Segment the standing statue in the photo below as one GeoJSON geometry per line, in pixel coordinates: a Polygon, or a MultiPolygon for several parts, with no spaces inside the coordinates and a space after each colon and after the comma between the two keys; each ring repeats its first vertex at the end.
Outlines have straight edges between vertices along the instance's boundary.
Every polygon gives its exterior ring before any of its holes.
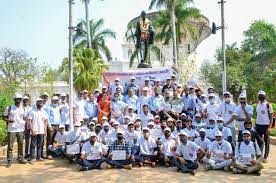
{"type": "Polygon", "coordinates": [[[139,22],[137,22],[136,31],[135,30],[136,43],[135,45],[137,50],[139,50],[140,56],[141,59],[139,65],[138,63],[138,68],[151,68],[151,64],[150,66],[147,62],[147,57],[149,45],[153,44],[154,33],[155,33],[151,22],[147,17],[147,15],[145,11],[142,11],[141,13],[139,22]]]}

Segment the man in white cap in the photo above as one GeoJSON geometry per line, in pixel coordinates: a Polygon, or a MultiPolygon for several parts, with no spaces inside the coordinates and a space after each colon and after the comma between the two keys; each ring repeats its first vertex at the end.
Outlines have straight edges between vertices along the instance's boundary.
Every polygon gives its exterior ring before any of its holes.
{"type": "Polygon", "coordinates": [[[47,92],[43,92],[45,93],[42,93],[41,97],[43,100],[43,104],[45,108],[47,107],[49,103],[48,102],[49,94],[47,92]]]}
{"type": "Polygon", "coordinates": [[[98,135],[100,142],[104,144],[104,145],[108,145],[112,142],[113,130],[110,129],[110,127],[109,123],[105,122],[103,125],[103,129],[101,131],[98,135]]]}
{"type": "Polygon", "coordinates": [[[208,170],[223,170],[228,171],[230,166],[232,162],[232,157],[233,153],[231,145],[229,142],[223,139],[222,134],[220,131],[216,131],[215,134],[215,136],[216,140],[212,142],[211,143],[209,147],[208,152],[206,152],[204,159],[203,157],[203,162],[207,165],[204,167],[208,170]]]}
{"type": "Polygon", "coordinates": [[[202,127],[199,131],[199,137],[194,140],[194,141],[197,145],[201,147],[202,151],[203,149],[205,153],[207,152],[208,148],[211,143],[211,142],[206,136],[206,130],[203,128],[202,127]]]}
{"type": "Polygon", "coordinates": [[[83,94],[83,98],[86,102],[88,99],[88,90],[84,89],[82,92],[83,94]]]}
{"type": "Polygon", "coordinates": [[[120,130],[116,133],[117,140],[111,143],[109,147],[109,152],[108,157],[106,160],[106,161],[110,166],[107,168],[114,168],[112,167],[119,168],[132,169],[132,164],[135,160],[134,156],[131,151],[131,144],[126,139],[125,141],[124,132],[120,130]]]}
{"type": "Polygon", "coordinates": [[[54,140],[53,144],[48,146],[49,151],[51,151],[54,158],[58,157],[62,155],[65,149],[65,146],[66,136],[68,132],[66,131],[65,130],[65,125],[61,124],[59,125],[59,129],[54,138],[54,140]]]}
{"type": "Polygon", "coordinates": [[[147,92],[148,96],[153,96],[154,94],[153,88],[150,83],[150,79],[147,77],[146,79],[145,77],[144,84],[140,89],[139,92],[140,90],[139,96],[142,96],[144,94],[142,93],[145,88],[146,88],[148,93],[147,92]]]}
{"type": "Polygon", "coordinates": [[[179,139],[180,143],[178,145],[176,150],[174,159],[173,160],[173,164],[177,166],[178,170],[182,172],[183,173],[190,173],[193,175],[195,175],[195,170],[199,167],[198,160],[196,159],[200,159],[203,155],[204,153],[202,149],[195,143],[188,140],[188,134],[186,133],[187,132],[181,131],[179,135],[179,139]]]}
{"type": "MultiPolygon", "coordinates": [[[[273,110],[272,106],[266,99],[266,93],[262,90],[258,92],[258,103],[256,109],[257,114],[256,121],[256,126],[255,128],[257,132],[261,138],[264,138],[265,145],[264,158],[264,163],[267,163],[268,161],[269,152],[270,146],[270,137],[269,137],[272,124],[273,120],[273,110]]],[[[259,145],[263,153],[263,145],[262,147],[260,143],[259,145]]]]}
{"type": "Polygon", "coordinates": [[[157,78],[155,82],[154,91],[157,91],[162,94],[162,87],[163,89],[162,85],[161,80],[160,78],[157,78]]]}
{"type": "Polygon", "coordinates": [[[136,83],[136,79],[133,75],[130,79],[130,84],[128,84],[125,90],[125,95],[128,95],[129,94],[129,90],[132,88],[134,91],[134,95],[139,96],[139,87],[136,83]]]}
{"type": "Polygon", "coordinates": [[[192,123],[195,129],[198,130],[202,128],[206,128],[207,124],[206,125],[205,120],[202,119],[202,114],[200,113],[196,113],[193,120],[193,123],[192,123]]]}
{"type": "Polygon", "coordinates": [[[78,121],[81,121],[82,120],[85,113],[85,109],[84,108],[85,104],[85,100],[83,99],[83,95],[82,91],[79,91],[77,95],[77,99],[74,100],[73,109],[73,121],[74,123],[78,121]]]}
{"type": "Polygon", "coordinates": [[[83,171],[95,169],[101,169],[101,165],[105,160],[104,156],[106,153],[104,147],[103,149],[103,144],[102,144],[97,140],[97,136],[95,132],[90,132],[89,135],[89,141],[85,142],[82,147],[81,152],[81,160],[79,163],[81,167],[80,166],[80,171],[83,171]]]}
{"type": "Polygon", "coordinates": [[[150,98],[151,98],[148,94],[148,89],[149,88],[146,87],[142,88],[142,94],[139,98],[138,96],[137,103],[137,107],[136,105],[137,113],[138,115],[142,113],[142,109],[144,104],[148,105],[149,107],[150,98]]]}
{"type": "Polygon", "coordinates": [[[65,125],[65,131],[67,131],[68,133],[70,126],[70,119],[69,112],[70,114],[69,105],[67,101],[67,97],[66,93],[61,93],[60,98],[61,99],[60,108],[61,124],[65,125]]]}
{"type": "Polygon", "coordinates": [[[127,126],[127,129],[125,135],[126,140],[130,142],[132,146],[136,144],[137,140],[137,139],[140,134],[139,132],[135,130],[135,126],[133,122],[129,122],[127,126]]]}
{"type": "Polygon", "coordinates": [[[162,89],[162,93],[163,93],[168,90],[170,93],[171,98],[173,95],[174,90],[175,92],[175,86],[173,85],[170,77],[167,77],[166,79],[166,83],[163,87],[162,89]]]}
{"type": "Polygon", "coordinates": [[[121,93],[124,93],[124,89],[120,82],[120,79],[118,78],[116,78],[114,83],[111,83],[109,87],[109,89],[111,92],[111,96],[113,96],[116,92],[116,88],[119,87],[120,87],[121,91],[121,93]]]}
{"type": "Polygon", "coordinates": [[[136,115],[135,110],[136,107],[135,107],[131,105],[129,107],[128,105],[127,114],[130,118],[130,121],[133,122],[134,122],[137,117],[137,113],[136,115]]]}
{"type": "Polygon", "coordinates": [[[251,121],[251,119],[253,116],[253,112],[254,110],[252,106],[248,104],[247,103],[247,99],[246,94],[242,93],[239,96],[239,101],[240,105],[238,105],[236,113],[236,119],[238,123],[238,132],[239,130],[238,137],[238,142],[241,142],[242,140],[242,131],[245,130],[244,126],[244,122],[247,121],[251,121]]]}
{"type": "Polygon", "coordinates": [[[232,145],[232,146],[234,150],[234,147],[232,143],[233,142],[232,139],[233,138],[232,135],[231,130],[223,125],[224,123],[224,119],[222,117],[218,117],[216,123],[217,128],[220,132],[221,130],[222,136],[223,134],[223,139],[227,141],[232,145]]]}
{"type": "Polygon", "coordinates": [[[223,95],[224,100],[220,105],[219,110],[219,114],[224,120],[224,126],[230,128],[232,135],[232,143],[235,147],[236,141],[235,143],[236,135],[235,127],[236,111],[237,109],[236,104],[231,101],[231,94],[228,92],[224,92],[223,95]]]}
{"type": "Polygon", "coordinates": [[[81,128],[81,124],[80,122],[76,122],[74,125],[74,130],[66,135],[66,142],[65,153],[64,153],[70,162],[76,162],[79,158],[80,153],[80,149],[85,141],[86,139],[86,135],[81,131],[80,126],[81,128]]]}
{"type": "Polygon", "coordinates": [[[99,118],[96,117],[92,118],[92,119],[89,123],[89,131],[92,132],[94,131],[95,133],[95,127],[97,123],[98,125],[98,119],[99,118]]]}
{"type": "Polygon", "coordinates": [[[175,114],[173,115],[176,116],[178,118],[179,115],[183,112],[184,108],[184,104],[183,100],[180,96],[180,92],[179,94],[178,91],[174,91],[173,94],[173,96],[170,103],[171,103],[171,107],[172,107],[171,113],[175,114]]]}
{"type": "Polygon", "coordinates": [[[215,139],[215,132],[218,130],[216,124],[216,119],[218,119],[214,117],[210,117],[208,120],[208,123],[206,129],[206,136],[209,140],[214,141],[215,139]]]}
{"type": "Polygon", "coordinates": [[[131,87],[128,91],[127,95],[123,98],[123,100],[128,106],[132,106],[135,107],[134,109],[136,112],[136,107],[137,103],[138,97],[135,93],[135,90],[132,88],[131,87]]]}
{"type": "MultiPolygon", "coordinates": [[[[55,135],[58,130],[59,126],[61,123],[61,119],[60,112],[61,110],[59,104],[59,99],[57,96],[53,96],[51,101],[53,102],[51,104],[47,106],[46,111],[48,115],[48,124],[49,128],[47,130],[47,147],[50,145],[52,145],[54,140],[55,135]]],[[[52,154],[47,148],[47,159],[52,159],[52,154]]]]}
{"type": "Polygon", "coordinates": [[[251,135],[250,131],[246,130],[245,129],[242,133],[243,137],[243,141],[238,143],[235,149],[235,158],[233,172],[234,174],[243,173],[249,174],[253,173],[254,174],[261,175],[261,169],[263,169],[263,167],[261,163],[262,158],[261,157],[261,151],[257,143],[251,141],[251,135]]]}
{"type": "Polygon", "coordinates": [[[150,109],[154,116],[157,115],[163,115],[163,112],[162,111],[165,107],[165,103],[164,98],[160,92],[159,94],[159,90],[158,92],[156,88],[155,91],[155,95],[151,97],[149,104],[150,104],[150,109]]]}
{"type": "Polygon", "coordinates": [[[147,104],[143,104],[143,106],[141,114],[138,116],[141,118],[142,122],[142,127],[146,127],[149,120],[150,119],[154,119],[152,114],[151,114],[149,110],[149,106],[147,104]]]}
{"type": "Polygon", "coordinates": [[[208,103],[206,107],[203,111],[203,116],[207,121],[208,119],[209,118],[216,118],[219,113],[219,105],[217,102],[216,104],[215,95],[216,94],[210,93],[208,96],[209,105],[208,103]]]}
{"type": "Polygon", "coordinates": [[[21,104],[22,98],[23,98],[21,94],[15,94],[14,99],[14,104],[6,108],[3,114],[3,119],[6,121],[8,129],[8,138],[7,159],[7,163],[6,167],[8,168],[12,166],[11,165],[13,160],[13,147],[15,139],[17,138],[18,148],[18,159],[21,163],[25,164],[27,162],[24,160],[23,153],[23,140],[25,125],[24,114],[24,110],[21,104]]]}
{"type": "Polygon", "coordinates": [[[43,108],[43,99],[39,98],[36,101],[36,105],[30,113],[29,117],[28,117],[31,134],[31,142],[30,151],[31,157],[30,162],[32,165],[35,161],[35,148],[37,148],[37,155],[36,159],[40,161],[43,160],[42,157],[42,146],[44,137],[47,133],[48,118],[48,114],[47,113],[43,108]]]}
{"type": "Polygon", "coordinates": [[[111,118],[116,119],[114,120],[118,120],[119,119],[121,115],[123,115],[125,111],[127,108],[127,104],[121,100],[119,95],[120,94],[116,93],[114,94],[114,98],[111,102],[110,111],[111,109],[111,118]]]}
{"type": "Polygon", "coordinates": [[[135,159],[139,164],[141,168],[144,164],[148,164],[152,166],[153,167],[155,167],[155,163],[157,159],[158,149],[156,142],[156,140],[152,137],[150,135],[149,128],[145,127],[143,127],[142,131],[142,135],[138,137],[136,144],[139,150],[139,154],[135,156],[135,159]]]}
{"type": "Polygon", "coordinates": [[[160,140],[161,143],[160,150],[159,162],[163,164],[166,167],[168,167],[172,165],[172,161],[174,156],[174,152],[176,149],[176,142],[171,136],[171,131],[168,127],[164,129],[164,138],[163,136],[160,140]]]}
{"type": "Polygon", "coordinates": [[[89,93],[88,95],[88,99],[85,103],[84,107],[86,115],[88,115],[89,119],[89,123],[94,117],[98,117],[98,103],[97,103],[95,98],[93,94],[94,93],[89,93]]]}
{"type": "Polygon", "coordinates": [[[184,131],[188,134],[190,142],[191,141],[195,141],[193,140],[199,136],[199,135],[198,131],[196,129],[192,128],[192,119],[187,119],[186,124],[186,128],[183,129],[183,131],[184,131]]]}

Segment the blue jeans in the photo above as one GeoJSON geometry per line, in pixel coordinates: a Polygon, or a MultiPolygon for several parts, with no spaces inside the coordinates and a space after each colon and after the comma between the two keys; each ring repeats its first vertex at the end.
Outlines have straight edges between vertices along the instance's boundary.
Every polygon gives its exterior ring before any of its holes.
{"type": "Polygon", "coordinates": [[[131,154],[133,155],[137,155],[139,152],[139,147],[135,145],[131,145],[131,154]]]}
{"type": "Polygon", "coordinates": [[[136,161],[139,162],[145,163],[146,160],[153,162],[155,162],[157,160],[157,156],[151,155],[136,155],[135,158],[136,161]]]}
{"type": "Polygon", "coordinates": [[[15,140],[16,139],[17,139],[18,147],[18,159],[21,160],[23,159],[23,132],[8,132],[7,136],[8,140],[7,157],[8,162],[11,162],[13,159],[13,147],[15,140]]]}
{"type": "Polygon", "coordinates": [[[100,165],[105,161],[105,158],[102,157],[101,159],[97,160],[81,160],[79,163],[80,165],[84,167],[88,167],[88,169],[100,169],[100,165]]]}
{"type": "Polygon", "coordinates": [[[123,168],[123,165],[126,165],[134,163],[129,159],[130,160],[112,160],[111,158],[107,158],[106,161],[107,163],[115,167],[119,168],[123,168]]]}
{"type": "Polygon", "coordinates": [[[200,165],[196,162],[189,160],[184,160],[188,163],[186,164],[182,164],[177,158],[173,158],[173,164],[179,168],[183,173],[186,173],[190,170],[194,170],[198,168],[199,166],[200,165]]]}
{"type": "Polygon", "coordinates": [[[37,159],[40,159],[42,156],[42,144],[44,136],[43,134],[38,134],[34,136],[31,136],[31,145],[30,149],[31,159],[34,159],[35,157],[35,149],[37,146],[37,159]]]}
{"type": "Polygon", "coordinates": [[[163,165],[166,163],[172,164],[173,158],[175,157],[171,156],[167,156],[169,160],[169,162],[166,162],[164,161],[165,155],[162,153],[160,154],[158,160],[159,158],[159,163],[163,165]]]}
{"type": "Polygon", "coordinates": [[[52,152],[52,156],[54,157],[58,157],[63,154],[64,150],[65,147],[59,147],[55,149],[51,149],[50,151],[52,152]]]}

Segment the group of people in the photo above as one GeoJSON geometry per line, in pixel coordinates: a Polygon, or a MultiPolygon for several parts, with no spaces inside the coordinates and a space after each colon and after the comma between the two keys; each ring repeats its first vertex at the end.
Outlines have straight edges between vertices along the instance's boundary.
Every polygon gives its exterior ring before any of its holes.
{"type": "Polygon", "coordinates": [[[8,140],[7,167],[11,166],[13,158],[13,145],[16,138],[18,143],[18,161],[24,164],[28,161],[33,164],[37,161],[61,157],[68,159],[72,163],[78,163],[81,171],[104,168],[122,168],[131,169],[133,165],[142,167],[148,165],[153,167],[157,164],[164,167],[176,166],[180,172],[195,174],[195,171],[202,163],[207,170],[223,170],[227,171],[231,169],[233,173],[261,174],[262,162],[268,162],[269,150],[269,135],[272,123],[272,106],[266,99],[266,93],[262,90],[258,92],[258,100],[256,111],[247,102],[246,94],[241,93],[238,100],[238,104],[234,103],[230,92],[224,92],[221,97],[216,94],[213,87],[209,87],[205,94],[201,88],[194,86],[183,86],[177,83],[175,74],[166,79],[165,84],[157,79],[152,87],[149,77],[145,79],[143,86],[136,85],[136,77],[131,77],[127,85],[123,86],[118,78],[107,87],[103,86],[101,91],[88,92],[87,90],[79,91],[73,105],[73,123],[70,122],[70,107],[68,103],[69,97],[64,93],[57,93],[48,101],[48,93],[43,93],[40,98],[36,99],[34,107],[30,105],[30,97],[16,94],[14,98],[14,104],[7,107],[2,118],[7,122],[8,140]],[[256,115],[256,123],[252,124],[252,118],[255,111],[256,115]],[[23,157],[23,139],[25,139],[25,154],[23,157]],[[238,128],[237,141],[236,140],[236,123],[238,128]],[[42,155],[46,146],[46,158],[42,155]]]}

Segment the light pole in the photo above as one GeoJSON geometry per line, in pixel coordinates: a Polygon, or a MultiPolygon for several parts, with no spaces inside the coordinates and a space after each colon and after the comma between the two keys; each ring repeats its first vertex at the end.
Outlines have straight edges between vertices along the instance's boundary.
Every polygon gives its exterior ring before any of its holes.
{"type": "Polygon", "coordinates": [[[177,68],[177,61],[178,57],[177,59],[176,48],[176,31],[175,22],[176,24],[175,15],[175,4],[174,0],[173,0],[171,5],[171,9],[172,25],[172,30],[173,46],[173,62],[176,66],[177,68]]]}
{"type": "Polygon", "coordinates": [[[70,112],[70,130],[72,129],[73,125],[73,41],[72,34],[73,36],[74,27],[72,25],[72,7],[74,3],[74,0],[69,0],[69,28],[68,26],[69,32],[69,51],[68,55],[69,61],[69,90],[70,88],[69,97],[70,97],[69,102],[70,108],[69,106],[70,112]]]}
{"type": "Polygon", "coordinates": [[[83,0],[85,1],[85,5],[86,19],[87,36],[87,46],[88,48],[92,48],[91,41],[91,31],[90,27],[89,14],[89,4],[90,0],[83,0]]]}

